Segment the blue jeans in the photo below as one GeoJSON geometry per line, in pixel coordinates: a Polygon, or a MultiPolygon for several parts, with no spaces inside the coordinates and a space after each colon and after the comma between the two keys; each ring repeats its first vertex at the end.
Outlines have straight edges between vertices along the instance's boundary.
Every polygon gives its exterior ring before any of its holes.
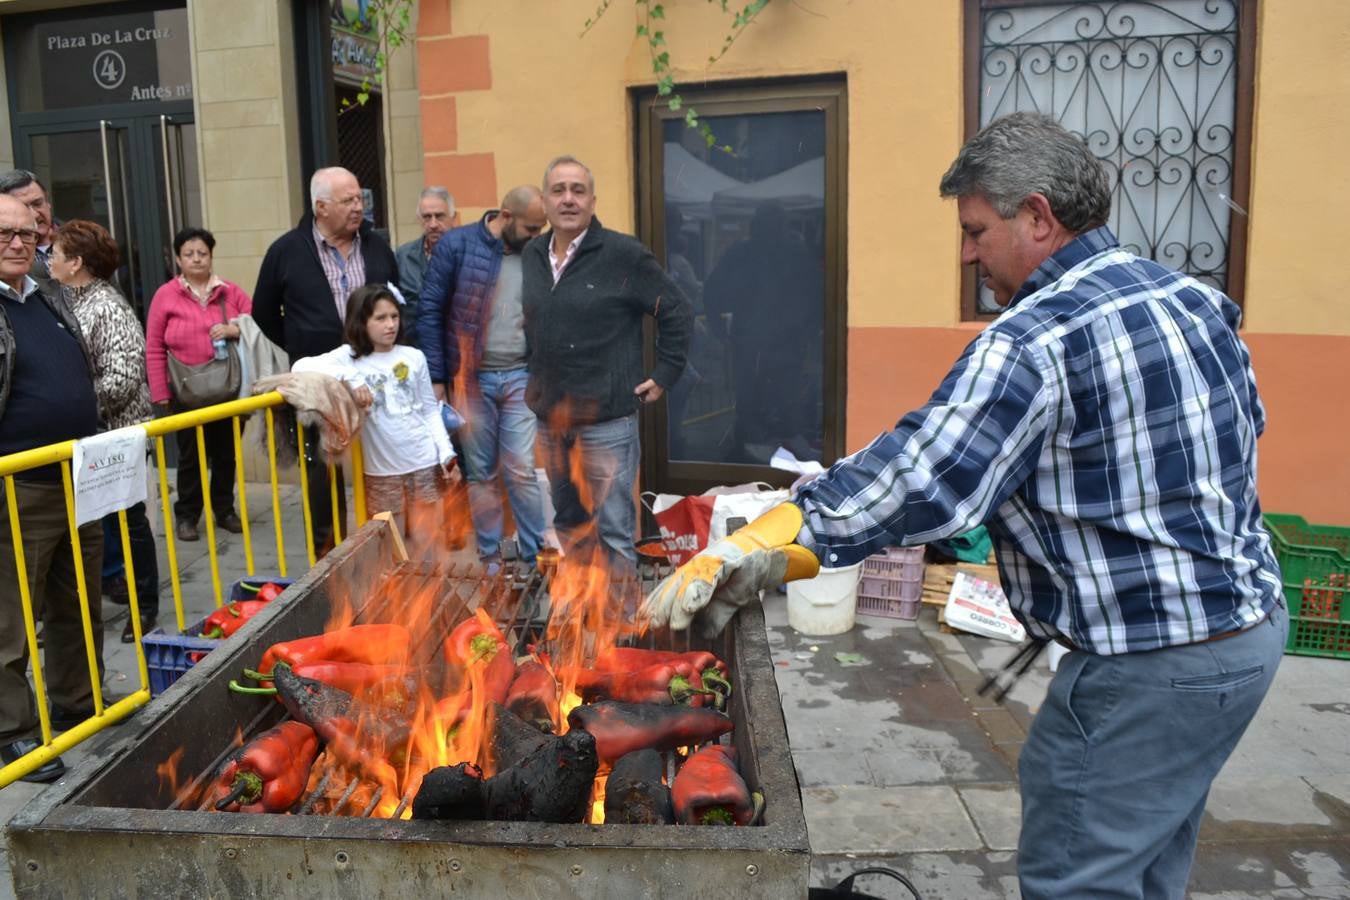
{"type": "Polygon", "coordinates": [[[555,430],[541,419],[539,433],[555,511],[554,524],[566,555],[578,550],[584,553],[598,545],[605,547],[613,572],[628,572],[636,567],[635,541],[636,513],[633,489],[636,481],[640,450],[637,413],[617,419],[555,430]],[[573,481],[573,457],[579,455],[576,465],[585,476],[585,484],[579,485],[573,481]]]}
{"type": "Polygon", "coordinates": [[[542,495],[535,470],[536,418],[526,405],[524,395],[529,373],[524,368],[507,371],[481,371],[477,373],[478,392],[470,391],[466,425],[460,428],[458,433],[464,452],[463,466],[468,486],[468,494],[480,558],[499,556],[503,529],[503,517],[497,480],[499,472],[505,483],[517,532],[520,558],[532,564],[541,546],[544,527],[542,495]]]}
{"type": "Polygon", "coordinates": [[[1019,764],[1023,810],[1018,866],[1024,900],[1089,898],[1182,898],[1185,894],[1200,824],[1210,786],[1260,706],[1280,662],[1288,630],[1288,615],[1281,601],[1266,620],[1226,639],[1147,652],[1104,656],[1073,651],[1062,660],[1021,752],[1019,764]]]}

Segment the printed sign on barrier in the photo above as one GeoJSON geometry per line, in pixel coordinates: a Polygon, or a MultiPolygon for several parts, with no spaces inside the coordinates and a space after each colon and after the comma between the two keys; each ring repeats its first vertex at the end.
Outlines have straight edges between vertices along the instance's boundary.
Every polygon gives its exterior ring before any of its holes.
{"type": "Polygon", "coordinates": [[[142,427],[132,426],[76,441],[72,457],[72,477],[75,499],[75,515],[78,526],[99,519],[111,512],[126,508],[147,499],[146,433],[142,427]]]}

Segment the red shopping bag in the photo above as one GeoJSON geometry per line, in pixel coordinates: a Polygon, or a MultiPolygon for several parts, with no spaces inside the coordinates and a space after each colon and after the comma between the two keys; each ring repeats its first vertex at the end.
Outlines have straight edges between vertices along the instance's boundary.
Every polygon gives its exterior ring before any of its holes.
{"type": "Polygon", "coordinates": [[[707,545],[716,497],[708,496],[688,496],[657,494],[650,508],[660,531],[662,544],[670,561],[677,565],[682,564],[707,545]]]}

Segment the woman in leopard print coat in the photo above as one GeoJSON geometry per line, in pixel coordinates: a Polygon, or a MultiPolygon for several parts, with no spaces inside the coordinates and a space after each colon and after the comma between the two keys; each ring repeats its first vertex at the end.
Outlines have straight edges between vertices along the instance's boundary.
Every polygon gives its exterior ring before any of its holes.
{"type": "MultiPolygon", "coordinates": [[[[50,268],[85,335],[93,362],[95,389],[103,421],[108,429],[127,427],[154,418],[146,374],[145,337],[137,317],[117,288],[110,281],[118,267],[119,253],[116,243],[101,225],[87,220],[73,220],[63,223],[54,237],[50,268]]],[[[159,608],[159,578],[154,538],[143,501],[126,510],[142,631],[154,626],[159,608]]],[[[127,604],[120,532],[116,513],[105,517],[104,581],[111,600],[127,604]]],[[[121,638],[125,644],[134,641],[133,623],[129,619],[121,638]]]]}

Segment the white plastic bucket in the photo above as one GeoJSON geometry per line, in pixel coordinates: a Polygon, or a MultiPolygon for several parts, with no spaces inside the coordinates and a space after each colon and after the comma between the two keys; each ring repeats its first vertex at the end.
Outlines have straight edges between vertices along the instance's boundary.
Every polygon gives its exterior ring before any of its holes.
{"type": "Polygon", "coordinates": [[[861,563],[837,569],[822,568],[817,576],[811,579],[787,582],[787,608],[789,625],[797,632],[808,635],[824,636],[845,633],[854,627],[859,583],[862,567],[861,563]]]}

